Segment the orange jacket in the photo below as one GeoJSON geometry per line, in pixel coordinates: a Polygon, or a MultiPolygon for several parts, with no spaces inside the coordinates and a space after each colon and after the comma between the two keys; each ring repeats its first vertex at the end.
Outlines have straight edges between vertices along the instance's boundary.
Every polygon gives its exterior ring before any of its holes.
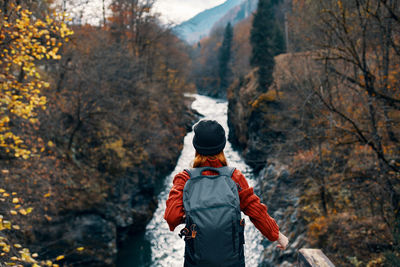
{"type": "MultiPolygon", "coordinates": [[[[247,181],[242,173],[236,169],[231,178],[239,185],[241,189],[239,193],[240,203],[240,209],[248,216],[252,222],[261,233],[271,241],[276,241],[279,236],[279,227],[273,218],[271,218],[267,212],[267,207],[261,203],[259,197],[254,194],[253,188],[250,188],[247,181]]],[[[185,171],[179,173],[174,177],[173,186],[169,194],[169,196],[166,202],[166,208],[164,216],[164,219],[168,222],[170,230],[173,231],[179,224],[183,223],[184,210],[183,209],[183,190],[186,182],[191,176],[185,171]]],[[[218,168],[223,166],[219,160],[208,160],[204,165],[218,168]]],[[[211,171],[205,171],[204,175],[212,175],[216,173],[211,171]]]]}

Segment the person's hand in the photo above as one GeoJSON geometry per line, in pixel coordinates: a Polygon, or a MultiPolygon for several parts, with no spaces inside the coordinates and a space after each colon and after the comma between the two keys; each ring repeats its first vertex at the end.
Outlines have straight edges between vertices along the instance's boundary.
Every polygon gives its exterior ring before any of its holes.
{"type": "Polygon", "coordinates": [[[281,250],[285,250],[288,244],[288,238],[280,232],[279,233],[279,237],[277,241],[278,243],[277,247],[281,249],[281,250]]]}

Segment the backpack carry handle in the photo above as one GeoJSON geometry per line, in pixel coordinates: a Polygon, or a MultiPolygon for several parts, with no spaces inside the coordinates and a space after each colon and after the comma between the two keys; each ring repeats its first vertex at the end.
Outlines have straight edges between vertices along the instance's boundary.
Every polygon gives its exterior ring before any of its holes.
{"type": "Polygon", "coordinates": [[[189,169],[185,169],[185,171],[189,174],[191,179],[198,177],[206,177],[211,178],[221,176],[226,176],[231,177],[235,169],[234,167],[230,167],[226,166],[218,168],[217,168],[206,166],[207,167],[202,167],[189,169]],[[217,175],[205,175],[201,174],[205,171],[213,171],[217,173],[219,174],[217,175]]]}

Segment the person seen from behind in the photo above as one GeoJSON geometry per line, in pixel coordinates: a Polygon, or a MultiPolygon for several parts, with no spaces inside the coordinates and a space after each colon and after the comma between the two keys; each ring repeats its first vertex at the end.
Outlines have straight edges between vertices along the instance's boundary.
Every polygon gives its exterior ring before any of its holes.
{"type": "Polygon", "coordinates": [[[173,185],[166,203],[164,218],[167,222],[171,231],[181,224],[186,224],[179,234],[185,241],[185,267],[198,266],[210,267],[214,266],[235,267],[245,267],[244,251],[243,247],[244,241],[244,229],[245,223],[241,216],[241,211],[248,216],[257,229],[267,238],[271,241],[277,241],[277,247],[284,250],[289,242],[286,236],[281,233],[275,220],[268,215],[266,205],[262,204],[259,197],[254,194],[253,188],[249,187],[247,180],[239,170],[228,166],[223,150],[226,143],[225,131],[219,123],[213,120],[202,120],[194,126],[194,132],[193,145],[196,151],[192,169],[187,169],[174,176],[173,185]]]}

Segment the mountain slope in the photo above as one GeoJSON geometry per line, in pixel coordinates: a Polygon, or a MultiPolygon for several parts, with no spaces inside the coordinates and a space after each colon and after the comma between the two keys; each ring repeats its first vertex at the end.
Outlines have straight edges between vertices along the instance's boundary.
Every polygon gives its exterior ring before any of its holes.
{"type": "Polygon", "coordinates": [[[202,38],[208,35],[214,24],[227,14],[230,10],[238,6],[244,2],[244,0],[228,0],[220,5],[210,9],[205,10],[189,20],[182,23],[174,28],[174,32],[182,39],[189,43],[194,43],[198,41],[202,38]]]}
{"type": "Polygon", "coordinates": [[[258,0],[245,0],[245,1],[231,9],[214,24],[211,30],[212,30],[219,27],[225,27],[228,22],[229,22],[233,25],[249,17],[257,8],[258,0]]]}

